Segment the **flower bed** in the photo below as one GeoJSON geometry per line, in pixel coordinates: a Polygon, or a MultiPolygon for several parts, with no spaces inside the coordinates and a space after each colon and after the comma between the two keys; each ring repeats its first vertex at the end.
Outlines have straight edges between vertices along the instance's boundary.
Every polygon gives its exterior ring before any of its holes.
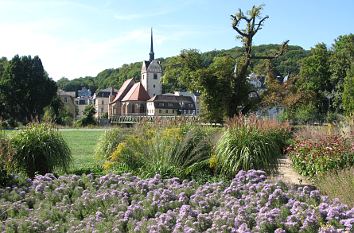
{"type": "Polygon", "coordinates": [[[289,155],[293,163],[294,167],[301,175],[308,176],[313,176],[319,174],[323,174],[331,170],[340,170],[346,167],[354,166],[354,144],[347,139],[339,135],[320,135],[317,137],[313,137],[307,138],[302,136],[296,137],[293,144],[289,149],[289,155]]]}
{"type": "Polygon", "coordinates": [[[182,232],[313,232],[341,232],[353,230],[354,216],[354,208],[350,209],[338,201],[330,202],[328,198],[320,195],[318,191],[305,187],[294,189],[289,188],[283,184],[273,184],[268,182],[264,172],[252,170],[247,172],[240,171],[229,185],[218,183],[206,183],[200,186],[194,181],[182,181],[178,178],[162,179],[158,174],[153,178],[143,179],[127,174],[121,176],[112,174],[99,177],[91,175],[75,176],[77,175],[63,176],[57,178],[50,174],[43,176],[36,176],[33,181],[29,180],[27,186],[0,189],[0,214],[1,224],[0,231],[13,232],[19,231],[42,232],[182,232]]]}

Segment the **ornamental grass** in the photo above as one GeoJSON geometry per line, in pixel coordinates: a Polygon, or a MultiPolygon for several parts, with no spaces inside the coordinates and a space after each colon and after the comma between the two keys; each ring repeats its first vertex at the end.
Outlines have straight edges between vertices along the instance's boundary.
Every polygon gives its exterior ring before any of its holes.
{"type": "Polygon", "coordinates": [[[282,155],[282,153],[287,141],[290,137],[290,129],[288,123],[278,123],[272,120],[265,120],[259,119],[254,116],[248,117],[240,116],[232,119],[227,123],[228,127],[217,144],[216,149],[216,172],[229,177],[233,177],[239,170],[262,169],[268,172],[275,172],[278,166],[278,160],[282,155]]]}
{"type": "Polygon", "coordinates": [[[34,177],[36,173],[45,174],[49,172],[53,172],[55,168],[66,170],[68,169],[72,158],[70,149],[59,132],[52,125],[46,124],[30,124],[12,137],[11,142],[15,152],[12,159],[12,163],[17,170],[25,172],[30,177],[34,177]]]}

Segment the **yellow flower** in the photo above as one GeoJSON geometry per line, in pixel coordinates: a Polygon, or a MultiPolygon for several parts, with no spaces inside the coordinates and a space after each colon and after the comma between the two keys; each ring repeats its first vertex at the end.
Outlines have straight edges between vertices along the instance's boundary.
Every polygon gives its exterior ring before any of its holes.
{"type": "Polygon", "coordinates": [[[211,169],[215,169],[217,164],[217,159],[216,154],[213,153],[210,158],[209,161],[209,166],[211,169]]]}
{"type": "Polygon", "coordinates": [[[107,171],[108,170],[109,170],[113,167],[114,163],[114,162],[109,161],[105,161],[103,164],[103,169],[107,171]]]}
{"type": "Polygon", "coordinates": [[[111,156],[110,161],[118,161],[122,154],[126,152],[127,146],[125,142],[121,142],[121,144],[120,142],[114,151],[111,156]]]}

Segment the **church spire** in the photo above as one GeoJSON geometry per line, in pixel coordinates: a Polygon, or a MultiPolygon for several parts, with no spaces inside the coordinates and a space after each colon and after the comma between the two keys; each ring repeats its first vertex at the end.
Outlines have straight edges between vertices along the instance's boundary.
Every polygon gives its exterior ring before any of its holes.
{"type": "Polygon", "coordinates": [[[150,63],[153,59],[154,61],[154,57],[153,44],[153,32],[151,27],[151,43],[150,48],[149,59],[150,63]]]}

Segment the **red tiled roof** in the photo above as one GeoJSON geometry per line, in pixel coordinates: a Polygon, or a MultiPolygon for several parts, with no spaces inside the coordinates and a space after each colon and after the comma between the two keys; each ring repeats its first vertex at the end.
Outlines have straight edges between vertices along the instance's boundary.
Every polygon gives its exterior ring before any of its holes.
{"type": "Polygon", "coordinates": [[[113,103],[117,101],[121,101],[130,89],[134,84],[135,82],[133,78],[126,80],[120,88],[117,94],[112,102],[113,103]]]}
{"type": "Polygon", "coordinates": [[[146,101],[150,99],[150,97],[144,87],[140,82],[136,83],[134,85],[125,96],[122,100],[123,101],[146,101]]]}

